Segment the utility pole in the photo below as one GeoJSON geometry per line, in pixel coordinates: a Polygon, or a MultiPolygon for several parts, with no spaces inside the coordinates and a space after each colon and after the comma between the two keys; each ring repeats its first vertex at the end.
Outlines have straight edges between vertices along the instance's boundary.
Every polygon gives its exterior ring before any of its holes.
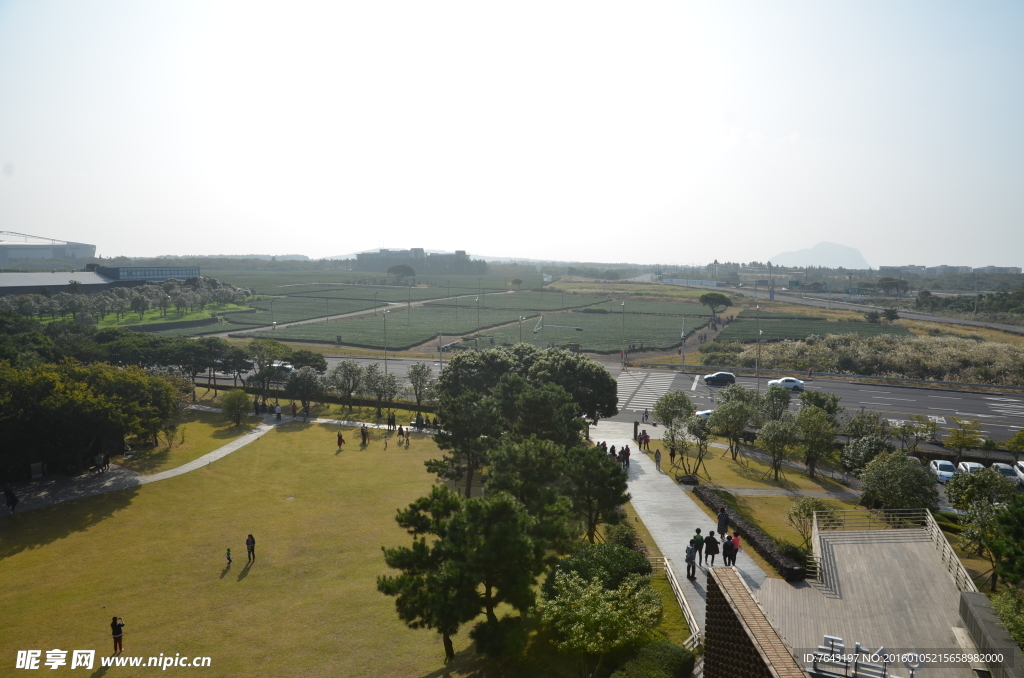
{"type": "Polygon", "coordinates": [[[384,360],[385,374],[389,373],[388,372],[387,353],[387,345],[386,322],[386,315],[390,312],[386,310],[382,312],[382,316],[384,321],[384,360]]]}
{"type": "Polygon", "coordinates": [[[443,369],[443,356],[442,349],[443,345],[442,340],[442,335],[439,331],[438,338],[439,365],[439,371],[443,369]]]}
{"type": "Polygon", "coordinates": [[[519,318],[519,343],[522,343],[522,323],[524,319],[525,321],[525,317],[521,316],[519,318]]]}
{"type": "Polygon", "coordinates": [[[685,360],[685,342],[686,338],[685,327],[685,315],[682,321],[681,338],[680,358],[681,360],[680,370],[681,374],[684,370],[685,360]]]}
{"type": "Polygon", "coordinates": [[[622,310],[622,323],[621,346],[622,346],[621,353],[622,369],[625,369],[626,359],[624,336],[625,314],[625,301],[621,302],[622,310]]]}
{"type": "Polygon", "coordinates": [[[760,389],[759,362],[761,347],[761,332],[759,324],[759,316],[760,306],[756,305],[757,315],[757,349],[755,363],[756,367],[755,368],[757,383],[757,393],[759,397],[760,389]]]}
{"type": "Polygon", "coordinates": [[[274,321],[273,308],[274,299],[272,297],[270,300],[270,306],[272,325],[277,325],[274,321]]]}
{"type": "Polygon", "coordinates": [[[979,293],[978,290],[978,277],[976,273],[974,274],[975,280],[975,295],[974,314],[976,315],[978,312],[979,293]]]}
{"type": "Polygon", "coordinates": [[[412,286],[410,285],[408,290],[407,313],[407,325],[411,325],[411,290],[412,286]]]}
{"type": "Polygon", "coordinates": [[[477,308],[477,317],[478,323],[477,332],[481,331],[480,330],[480,296],[476,296],[477,308]]]}
{"type": "Polygon", "coordinates": [[[328,301],[329,303],[329,298],[325,297],[325,309],[326,321],[329,322],[329,308],[328,301]]]}

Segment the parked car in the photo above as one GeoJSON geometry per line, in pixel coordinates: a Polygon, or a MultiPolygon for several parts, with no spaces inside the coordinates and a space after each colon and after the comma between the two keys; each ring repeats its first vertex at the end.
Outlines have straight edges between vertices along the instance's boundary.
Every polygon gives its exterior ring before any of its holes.
{"type": "Polygon", "coordinates": [[[983,470],[985,468],[983,464],[976,462],[968,462],[960,462],[957,467],[957,470],[963,472],[970,474],[983,470]]]}
{"type": "Polygon", "coordinates": [[[734,373],[722,372],[717,372],[712,374],[706,375],[702,378],[706,385],[729,385],[737,383],[734,373]]]}
{"type": "Polygon", "coordinates": [[[956,469],[951,462],[943,460],[932,460],[929,465],[929,469],[937,476],[938,482],[945,484],[947,482],[951,479],[956,469]]]}
{"type": "Polygon", "coordinates": [[[1020,486],[1024,487],[1024,461],[1018,461],[1014,466],[1015,472],[1017,476],[1018,482],[1020,486]]]}
{"type": "Polygon", "coordinates": [[[697,417],[705,419],[709,418],[713,410],[704,410],[702,411],[697,411],[695,414],[697,417]]]}
{"type": "Polygon", "coordinates": [[[1018,476],[1013,466],[1006,464],[997,462],[992,464],[990,468],[1002,474],[1015,483],[1018,483],[1018,476]]]}
{"type": "Polygon", "coordinates": [[[802,380],[790,377],[768,381],[768,386],[778,385],[794,392],[799,392],[804,390],[805,386],[802,380]]]}

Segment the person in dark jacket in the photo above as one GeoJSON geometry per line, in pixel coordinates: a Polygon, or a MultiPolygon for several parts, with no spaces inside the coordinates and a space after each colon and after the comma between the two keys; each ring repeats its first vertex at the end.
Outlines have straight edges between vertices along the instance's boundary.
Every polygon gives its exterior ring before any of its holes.
{"type": "Polygon", "coordinates": [[[246,542],[248,562],[255,562],[255,545],[256,543],[252,533],[247,536],[246,542]]]}
{"type": "Polygon", "coordinates": [[[114,646],[114,654],[124,651],[122,642],[123,636],[123,628],[125,625],[122,618],[114,616],[110,625],[112,630],[112,635],[114,646]]]}
{"type": "Polygon", "coordinates": [[[704,550],[705,564],[709,567],[713,567],[714,565],[715,556],[719,553],[719,542],[715,535],[715,531],[710,531],[708,535],[704,540],[704,550]]]}
{"type": "Polygon", "coordinates": [[[723,535],[722,548],[723,561],[725,566],[731,566],[735,564],[735,557],[736,551],[734,543],[727,535],[723,535]]]}

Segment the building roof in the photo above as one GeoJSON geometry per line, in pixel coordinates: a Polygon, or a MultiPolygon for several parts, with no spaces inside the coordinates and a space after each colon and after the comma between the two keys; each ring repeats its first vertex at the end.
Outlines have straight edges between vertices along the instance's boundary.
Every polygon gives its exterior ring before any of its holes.
{"type": "Polygon", "coordinates": [[[86,285],[104,285],[111,284],[111,280],[94,272],[40,272],[22,273],[0,272],[0,288],[9,288],[47,286],[60,287],[68,285],[70,281],[76,281],[86,285]]]}

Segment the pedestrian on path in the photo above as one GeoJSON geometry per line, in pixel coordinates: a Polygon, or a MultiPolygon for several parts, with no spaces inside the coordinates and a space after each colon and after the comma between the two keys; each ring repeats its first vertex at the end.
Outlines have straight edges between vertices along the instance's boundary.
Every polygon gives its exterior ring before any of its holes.
{"type": "Polygon", "coordinates": [[[704,538],[701,534],[701,529],[696,527],[695,534],[691,541],[694,543],[699,564],[703,565],[703,546],[704,538]]]}
{"type": "Polygon", "coordinates": [[[279,403],[275,408],[276,418],[279,422],[282,418],[282,409],[279,403]]]}
{"type": "Polygon", "coordinates": [[[123,651],[123,628],[125,625],[122,618],[116,616],[112,618],[111,627],[114,646],[114,653],[116,654],[123,651]]]}
{"type": "Polygon", "coordinates": [[[290,406],[291,408],[293,420],[297,417],[297,408],[298,410],[296,403],[292,401],[290,406]]]}
{"type": "Polygon", "coordinates": [[[337,435],[337,446],[339,451],[345,443],[342,430],[338,430],[337,435]]]}
{"type": "Polygon", "coordinates": [[[732,540],[726,535],[723,536],[722,548],[723,562],[725,566],[731,566],[735,564],[735,546],[732,540]]]}
{"type": "Polygon", "coordinates": [[[308,403],[306,403],[303,407],[304,417],[303,421],[306,422],[309,416],[310,412],[310,407],[308,403]]]}
{"type": "Polygon", "coordinates": [[[229,547],[226,552],[227,567],[230,567],[233,561],[232,557],[231,550],[229,547]]]}
{"type": "Polygon", "coordinates": [[[630,459],[631,453],[628,445],[625,448],[624,455],[625,461],[624,465],[628,468],[630,464],[630,459]]]}
{"type": "Polygon", "coordinates": [[[9,486],[5,486],[3,493],[5,500],[5,505],[13,515],[18,504],[18,500],[13,490],[9,486]]]}
{"type": "Polygon", "coordinates": [[[695,542],[691,539],[685,551],[686,575],[686,579],[696,579],[695,573],[696,569],[695,561],[697,551],[695,542]]]}
{"type": "Polygon", "coordinates": [[[674,467],[675,465],[675,461],[676,453],[674,449],[670,449],[670,454],[669,452],[670,460],[670,467],[674,467]]]}
{"type": "Polygon", "coordinates": [[[104,472],[108,471],[110,466],[110,454],[104,454],[103,457],[103,467],[102,467],[104,472]]]}
{"type": "MultiPolygon", "coordinates": [[[[741,545],[740,536],[738,531],[734,530],[733,535],[733,541],[736,553],[738,553],[741,549],[741,545]]],[[[734,557],[734,563],[735,561],[735,555],[734,557]]]]}
{"type": "Polygon", "coordinates": [[[708,567],[713,567],[714,565],[715,556],[719,553],[719,542],[715,535],[715,531],[710,531],[704,542],[704,549],[705,561],[708,567]]]}
{"type": "Polygon", "coordinates": [[[655,450],[654,457],[656,468],[660,473],[661,470],[660,465],[662,456],[659,448],[655,450]]]}
{"type": "Polygon", "coordinates": [[[719,509],[717,516],[717,526],[718,534],[724,537],[726,535],[729,523],[729,517],[726,509],[724,506],[719,509]]]}
{"type": "Polygon", "coordinates": [[[259,417],[260,411],[259,402],[258,397],[253,399],[254,414],[259,417]]]}
{"type": "Polygon", "coordinates": [[[248,562],[254,562],[256,558],[255,557],[255,546],[256,542],[252,534],[249,534],[246,540],[248,562]]]}

